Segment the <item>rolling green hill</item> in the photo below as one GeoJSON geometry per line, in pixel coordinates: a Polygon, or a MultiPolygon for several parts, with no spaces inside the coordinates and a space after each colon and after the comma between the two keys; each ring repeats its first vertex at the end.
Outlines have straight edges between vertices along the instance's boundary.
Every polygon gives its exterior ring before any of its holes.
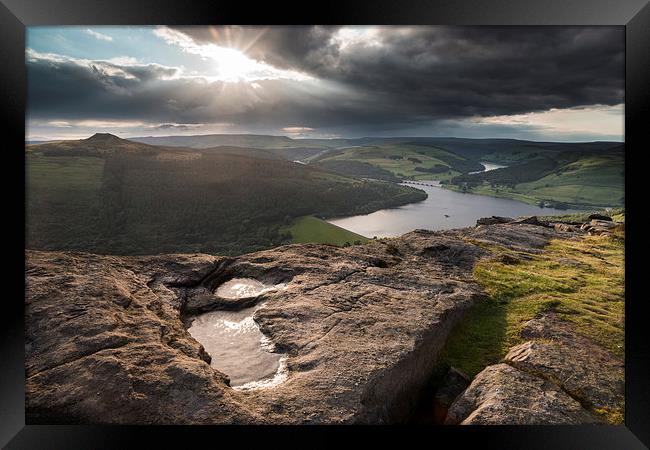
{"type": "Polygon", "coordinates": [[[396,180],[409,179],[449,179],[461,173],[473,170],[480,170],[484,167],[479,163],[438,148],[432,147],[397,143],[399,144],[370,145],[333,150],[317,158],[313,159],[310,163],[317,166],[331,168],[338,164],[336,171],[352,176],[368,177],[370,172],[364,165],[371,165],[381,170],[384,174],[388,171],[396,180]]]}
{"type": "Polygon", "coordinates": [[[621,143],[604,141],[577,143],[551,142],[541,142],[513,139],[480,139],[458,138],[410,138],[407,142],[423,146],[429,146],[441,148],[472,160],[479,160],[507,164],[518,162],[527,159],[531,159],[543,155],[573,152],[583,154],[606,153],[621,146],[621,143]]]}
{"type": "Polygon", "coordinates": [[[29,146],[26,152],[27,180],[27,247],[37,249],[65,249],[124,255],[184,252],[235,254],[273,247],[290,240],[291,236],[279,230],[298,217],[314,214],[325,217],[368,213],[383,208],[401,205],[426,198],[425,192],[391,183],[354,179],[305,165],[290,162],[259,150],[250,152],[243,148],[193,149],[158,147],[101,135],[85,140],[29,146]]]}
{"type": "Polygon", "coordinates": [[[461,190],[481,194],[510,198],[533,204],[542,204],[555,207],[588,208],[619,207],[624,205],[624,155],[622,151],[611,151],[606,153],[562,153],[553,158],[546,155],[501,169],[479,174],[463,175],[453,178],[443,186],[456,190],[461,190]]]}

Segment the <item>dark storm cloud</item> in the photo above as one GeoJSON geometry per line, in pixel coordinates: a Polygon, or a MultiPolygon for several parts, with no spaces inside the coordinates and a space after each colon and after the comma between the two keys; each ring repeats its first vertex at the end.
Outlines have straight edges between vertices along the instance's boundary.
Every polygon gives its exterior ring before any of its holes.
{"type": "Polygon", "coordinates": [[[335,116],[354,107],[342,98],[337,109],[323,104],[324,100],[314,95],[299,81],[281,79],[256,81],[257,89],[247,82],[233,83],[181,76],[164,80],[159,77],[177,74],[175,70],[157,66],[133,66],[96,62],[81,62],[73,60],[54,60],[36,57],[27,60],[28,90],[28,117],[37,121],[98,119],[105,120],[132,120],[168,124],[234,123],[283,127],[290,123],[305,121],[305,116],[310,114],[320,123],[336,123],[335,116]]]}
{"type": "Polygon", "coordinates": [[[247,54],[280,67],[301,70],[322,78],[336,81],[366,92],[412,106],[415,112],[453,117],[457,116],[509,114],[594,104],[614,105],[623,102],[624,50],[624,31],[621,27],[380,27],[377,33],[380,46],[367,45],[363,41],[350,43],[348,49],[340,50],[336,37],[339,27],[187,27],[180,29],[198,42],[213,42],[247,48],[247,54]]]}
{"type": "Polygon", "coordinates": [[[213,43],[239,48],[251,57],[279,68],[303,72],[325,82],[327,89],[291,80],[259,80],[259,90],[236,84],[223,87],[223,83],[175,76],[178,69],[160,66],[116,65],[81,66],[72,62],[54,62],[38,59],[28,63],[30,115],[34,117],[71,118],[137,118],[141,120],[176,123],[231,122],[256,126],[302,126],[360,133],[421,127],[442,120],[482,116],[507,115],[599,104],[612,105],[623,103],[624,73],[624,30],[619,27],[382,27],[364,34],[334,27],[177,27],[199,44],[213,43]]]}
{"type": "MultiPolygon", "coordinates": [[[[478,115],[500,115],[595,104],[613,105],[623,102],[624,70],[624,34],[622,28],[588,27],[563,28],[559,27],[413,27],[407,30],[395,27],[383,27],[379,33],[382,46],[351,44],[348,51],[339,51],[336,43],[331,40],[337,30],[329,29],[330,40],[299,39],[295,32],[283,31],[271,36],[260,55],[274,54],[273,60],[277,65],[301,69],[328,80],[334,80],[402,105],[412,112],[451,117],[478,115]],[[283,46],[286,40],[302,42],[302,46],[283,46]]],[[[316,30],[310,29],[302,32],[310,37],[316,30]]],[[[322,37],[325,31],[321,28],[317,34],[322,37]]]]}
{"type": "Polygon", "coordinates": [[[221,46],[237,48],[253,58],[281,68],[307,70],[316,69],[322,65],[327,65],[337,54],[336,46],[329,43],[331,37],[342,27],[328,26],[216,26],[209,27],[199,26],[172,27],[191,37],[197,42],[204,44],[213,43],[221,46]]]}

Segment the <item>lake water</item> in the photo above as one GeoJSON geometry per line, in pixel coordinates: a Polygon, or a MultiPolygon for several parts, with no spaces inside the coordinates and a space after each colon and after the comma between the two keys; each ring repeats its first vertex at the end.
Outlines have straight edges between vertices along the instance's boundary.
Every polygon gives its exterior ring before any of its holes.
{"type": "MultiPolygon", "coordinates": [[[[264,303],[236,311],[220,310],[209,312],[195,317],[187,331],[202,344],[211,357],[211,366],[230,377],[232,388],[243,390],[273,387],[286,379],[286,355],[274,352],[273,343],[263,335],[253,317],[256,310],[264,307],[264,303]]],[[[250,298],[274,290],[283,289],[286,285],[266,285],[254,279],[237,278],[220,285],[215,294],[225,298],[250,298]]]]}
{"type": "Polygon", "coordinates": [[[499,164],[482,161],[479,162],[486,168],[482,171],[479,171],[469,172],[469,174],[479,173],[507,167],[506,165],[501,165],[499,164]]]}
{"type": "MultiPolygon", "coordinates": [[[[398,236],[416,229],[440,230],[475,226],[476,220],[482,217],[497,216],[515,217],[529,215],[546,215],[569,214],[577,210],[561,210],[550,208],[542,208],[512,200],[467,193],[456,192],[437,186],[414,186],[427,192],[428,198],[423,201],[395,208],[385,209],[368,214],[335,219],[328,222],[367,237],[391,237],[398,236]]],[[[439,185],[438,181],[422,181],[422,183],[439,185]]]]}

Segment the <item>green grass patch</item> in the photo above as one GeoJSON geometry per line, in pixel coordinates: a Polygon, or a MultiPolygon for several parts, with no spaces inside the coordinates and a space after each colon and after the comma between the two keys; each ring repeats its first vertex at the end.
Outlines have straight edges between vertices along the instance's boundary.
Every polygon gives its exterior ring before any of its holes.
{"type": "Polygon", "coordinates": [[[289,232],[292,237],[292,243],[321,243],[342,246],[369,242],[370,239],[312,216],[306,216],[296,219],[290,226],[282,228],[280,232],[289,232]]]}
{"type": "Polygon", "coordinates": [[[590,214],[599,214],[609,216],[615,221],[620,222],[624,222],[624,217],[625,213],[623,208],[614,208],[616,209],[604,210],[601,209],[597,210],[590,210],[578,213],[562,215],[557,215],[539,216],[539,220],[550,222],[586,222],[590,214]]]}
{"type": "Polygon", "coordinates": [[[99,223],[100,192],[104,168],[104,160],[98,157],[76,156],[67,157],[57,156],[43,156],[26,154],[26,205],[27,243],[28,247],[51,249],[65,248],[70,249],[83,249],[97,240],[98,234],[88,232],[89,228],[97,228],[99,223]]]}
{"type": "Polygon", "coordinates": [[[475,268],[474,275],[489,297],[471,310],[466,318],[451,334],[440,358],[440,365],[457,367],[472,377],[488,365],[498,363],[511,347],[521,342],[520,332],[526,322],[542,312],[552,309],[563,319],[573,323],[577,332],[590,338],[616,355],[624,356],[624,237],[620,232],[614,237],[591,236],[574,240],[552,240],[542,254],[526,254],[526,259],[520,258],[521,254],[498,246],[489,246],[495,257],[478,262],[475,268]],[[519,259],[519,263],[509,264],[499,261],[505,254],[519,259]]]}

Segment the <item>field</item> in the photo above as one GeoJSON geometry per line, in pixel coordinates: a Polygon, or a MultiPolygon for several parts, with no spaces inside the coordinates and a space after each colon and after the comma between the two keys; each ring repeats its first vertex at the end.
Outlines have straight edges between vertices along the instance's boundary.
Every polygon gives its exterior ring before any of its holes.
{"type": "Polygon", "coordinates": [[[98,229],[98,216],[104,164],[104,159],[96,157],[57,157],[39,156],[26,154],[27,246],[44,242],[57,242],[63,247],[71,249],[82,249],[93,244],[98,237],[98,233],[93,233],[92,229],[98,229]]]}
{"type": "Polygon", "coordinates": [[[612,155],[604,155],[602,156],[588,156],[580,159],[563,167],[561,172],[548,175],[536,181],[517,185],[516,189],[525,195],[540,199],[549,198],[569,204],[578,204],[598,206],[611,206],[623,204],[624,190],[624,162],[622,156],[612,155]]]}
{"type": "Polygon", "coordinates": [[[312,216],[305,216],[295,220],[290,226],[281,228],[281,232],[287,232],[291,234],[292,238],[292,243],[321,243],[341,246],[346,245],[352,245],[358,243],[366,243],[370,239],[342,228],[312,216]]]}
{"type": "MultiPolygon", "coordinates": [[[[345,163],[349,162],[364,163],[371,165],[390,173],[399,180],[404,179],[420,180],[425,179],[447,180],[459,174],[464,170],[480,170],[481,166],[476,162],[470,161],[463,157],[435,147],[406,144],[383,144],[348,148],[336,151],[331,151],[313,160],[312,164],[326,166],[336,162],[340,163],[338,169],[342,174],[346,169],[345,163]]],[[[364,173],[355,173],[355,166],[347,166],[346,175],[357,175],[364,176],[364,173]]]]}

